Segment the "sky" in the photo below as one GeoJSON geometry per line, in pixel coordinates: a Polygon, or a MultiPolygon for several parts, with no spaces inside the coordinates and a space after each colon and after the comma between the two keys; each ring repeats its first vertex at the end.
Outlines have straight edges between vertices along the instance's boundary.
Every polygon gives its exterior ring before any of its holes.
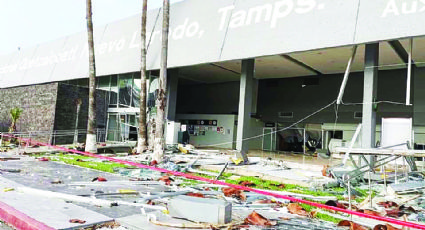
{"type": "MultiPolygon", "coordinates": [[[[86,21],[85,17],[86,9],[86,0],[0,0],[0,55],[8,54],[18,50],[35,46],[38,44],[54,40],[75,33],[86,31],[86,21]]],[[[141,13],[142,9],[142,0],[92,0],[93,20],[94,26],[98,26],[141,13]]],[[[162,0],[148,0],[148,9],[158,8],[162,6],[162,0]]],[[[171,4],[183,0],[170,0],[171,4]]]]}

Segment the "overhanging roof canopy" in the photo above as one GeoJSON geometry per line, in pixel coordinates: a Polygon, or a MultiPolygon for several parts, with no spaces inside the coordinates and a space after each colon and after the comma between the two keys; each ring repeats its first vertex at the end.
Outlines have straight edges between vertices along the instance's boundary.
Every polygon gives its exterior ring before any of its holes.
{"type": "MultiPolygon", "coordinates": [[[[314,67],[316,52],[303,52],[334,47],[345,47],[350,45],[420,36],[425,35],[424,19],[425,2],[417,0],[342,0],[201,0],[188,0],[171,5],[169,57],[169,68],[212,63],[220,63],[254,57],[263,57],[265,66],[278,62],[288,62],[282,59],[277,61],[275,55],[286,54],[314,67]]],[[[0,57],[0,88],[88,77],[88,61],[86,31],[26,50],[0,57]]],[[[140,14],[136,16],[101,27],[95,28],[95,44],[97,76],[140,71],[140,14]]],[[[148,69],[158,69],[160,58],[160,41],[162,14],[160,9],[148,11],[148,69]]],[[[318,70],[329,67],[317,66],[318,70]]],[[[343,58],[344,64],[348,58],[343,58]]],[[[320,72],[328,72],[324,69],[320,72]]]]}

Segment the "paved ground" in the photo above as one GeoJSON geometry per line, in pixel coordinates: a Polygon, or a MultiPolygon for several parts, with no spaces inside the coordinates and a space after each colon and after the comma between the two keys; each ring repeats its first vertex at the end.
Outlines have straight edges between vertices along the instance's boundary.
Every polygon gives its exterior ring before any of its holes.
{"type": "MultiPolygon", "coordinates": [[[[0,162],[0,167],[2,174],[0,178],[0,201],[6,202],[32,217],[58,229],[72,229],[82,227],[82,225],[69,223],[69,219],[75,218],[87,221],[85,225],[104,222],[115,219],[131,229],[148,229],[156,230],[171,228],[156,226],[148,223],[146,217],[141,215],[140,207],[128,205],[122,205],[110,207],[102,207],[80,202],[67,203],[60,199],[53,199],[34,194],[25,193],[26,189],[19,189],[25,187],[81,196],[113,201],[117,200],[132,203],[138,201],[141,197],[134,195],[125,195],[117,193],[121,189],[138,191],[144,194],[168,191],[173,187],[155,184],[143,185],[147,182],[129,181],[128,177],[98,171],[49,161],[37,161],[32,158],[25,157],[20,160],[12,160],[0,162]],[[102,177],[107,178],[108,182],[91,182],[95,177],[102,177]],[[14,191],[4,192],[8,188],[14,188],[14,191]],[[51,183],[60,181],[61,183],[51,183]]],[[[335,225],[306,218],[299,218],[288,213],[285,207],[281,209],[274,209],[269,206],[261,208],[254,206],[241,206],[233,208],[234,219],[243,220],[251,211],[256,210],[269,218],[278,219],[284,215],[290,215],[291,219],[286,221],[280,220],[281,225],[272,229],[315,229],[319,230],[336,229],[335,225]]],[[[281,169],[274,167],[272,161],[265,165],[256,165],[242,166],[248,171],[269,174],[275,177],[287,176],[292,177],[298,174],[298,180],[309,180],[322,177],[320,172],[323,162],[314,162],[314,159],[303,159],[297,156],[283,156],[291,161],[284,161],[290,168],[301,167],[301,169],[287,171],[283,174],[281,169]],[[311,173],[304,172],[303,167],[312,169],[311,173]]],[[[228,156],[217,156],[210,159],[206,158],[198,159],[198,164],[204,165],[209,163],[218,164],[219,168],[223,167],[222,163],[228,161],[228,156]]],[[[168,215],[162,215],[162,221],[173,222],[168,215]]],[[[151,174],[160,175],[150,172],[138,171],[139,174],[151,174]]],[[[259,195],[247,193],[248,197],[259,195]]],[[[259,158],[252,158],[252,161],[259,161],[259,158]]],[[[179,219],[178,223],[185,223],[179,219]]],[[[126,174],[134,174],[133,171],[126,174]]]]}

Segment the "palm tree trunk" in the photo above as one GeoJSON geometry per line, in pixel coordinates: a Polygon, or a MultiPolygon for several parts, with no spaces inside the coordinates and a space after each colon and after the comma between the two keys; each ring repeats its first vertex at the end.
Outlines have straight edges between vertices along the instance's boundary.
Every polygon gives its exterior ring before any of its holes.
{"type": "Polygon", "coordinates": [[[96,131],[95,133],[96,125],[96,96],[95,92],[96,88],[95,79],[96,75],[95,64],[95,58],[94,47],[93,34],[92,11],[92,7],[91,0],[87,0],[87,4],[86,13],[88,38],[89,58],[89,110],[86,141],[85,151],[90,152],[97,153],[96,138],[96,131]]]}
{"type": "Polygon", "coordinates": [[[159,82],[159,92],[158,97],[156,103],[157,111],[156,128],[154,149],[153,160],[156,160],[158,163],[162,161],[164,150],[165,143],[164,136],[165,112],[166,106],[166,96],[167,74],[167,69],[168,47],[169,21],[170,11],[169,5],[169,0],[163,0],[163,14],[162,37],[162,41],[161,60],[159,82]]]}
{"type": "Polygon", "coordinates": [[[140,103],[139,131],[138,140],[137,153],[141,153],[147,149],[147,138],[146,117],[146,94],[147,96],[146,87],[146,52],[147,54],[146,45],[146,38],[147,4],[147,0],[143,0],[142,18],[141,23],[141,78],[140,103]]]}

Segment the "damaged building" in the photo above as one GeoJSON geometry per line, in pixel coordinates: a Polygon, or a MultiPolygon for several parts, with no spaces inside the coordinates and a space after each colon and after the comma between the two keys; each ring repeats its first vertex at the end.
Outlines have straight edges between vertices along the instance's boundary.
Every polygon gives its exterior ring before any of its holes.
{"type": "MultiPolygon", "coordinates": [[[[381,118],[411,118],[414,132],[413,142],[417,148],[423,148],[425,141],[425,104],[423,88],[425,71],[423,67],[425,42],[420,1],[368,1],[364,0],[334,1],[299,0],[277,1],[201,1],[187,0],[172,5],[170,30],[167,114],[169,143],[176,142],[181,126],[185,126],[190,135],[190,143],[197,147],[208,146],[246,151],[256,149],[301,152],[309,148],[326,148],[331,138],[351,140],[358,123],[364,123],[360,138],[363,147],[374,147],[380,140],[381,118]],[[338,96],[346,71],[350,72],[341,103],[329,106],[338,96]],[[280,129],[298,122],[290,129],[280,129]],[[314,116],[308,116],[319,110],[314,116]]],[[[0,57],[0,129],[5,132],[10,124],[8,109],[22,106],[23,114],[17,125],[19,132],[63,133],[60,138],[46,137],[51,143],[71,143],[75,129],[85,130],[87,109],[88,61],[85,31],[0,57]],[[77,113],[76,98],[82,99],[81,111],[77,113]]],[[[98,141],[135,141],[137,137],[140,72],[140,14],[94,29],[97,75],[98,101],[98,141]]],[[[148,11],[148,45],[147,64],[149,72],[149,107],[154,103],[160,56],[161,8],[148,11]]]]}

